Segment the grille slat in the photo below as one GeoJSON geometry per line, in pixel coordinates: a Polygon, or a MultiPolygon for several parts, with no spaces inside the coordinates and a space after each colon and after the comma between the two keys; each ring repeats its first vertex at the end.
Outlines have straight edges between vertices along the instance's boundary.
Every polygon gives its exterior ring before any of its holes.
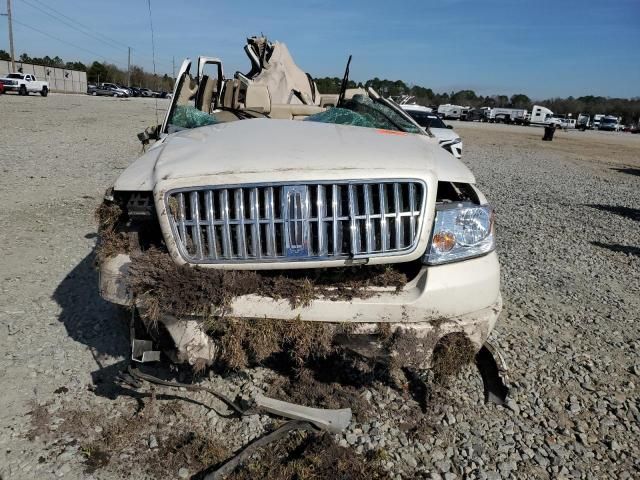
{"type": "Polygon", "coordinates": [[[366,237],[367,251],[376,251],[375,243],[375,231],[372,224],[373,221],[371,216],[373,212],[372,213],[371,194],[371,185],[366,183],[363,187],[364,191],[365,213],[365,223],[366,237]]]}
{"type": "Polygon", "coordinates": [[[351,231],[350,234],[351,254],[356,255],[360,253],[360,237],[357,223],[358,207],[356,193],[355,191],[356,187],[355,185],[349,185],[348,195],[349,199],[349,209],[350,227],[351,231]]]}
{"type": "Polygon", "coordinates": [[[388,228],[387,217],[386,215],[387,211],[387,196],[386,194],[387,190],[385,184],[379,184],[379,200],[380,204],[381,224],[381,252],[387,252],[389,248],[388,228]]]}
{"type": "MultiPolygon", "coordinates": [[[[412,212],[416,210],[415,205],[415,186],[412,182],[409,185],[409,193],[410,211],[412,212]]],[[[416,226],[416,222],[415,218],[412,214],[410,217],[410,238],[414,238],[416,226]]]]}
{"type": "Polygon", "coordinates": [[[209,258],[216,260],[218,256],[217,240],[215,232],[214,219],[215,221],[214,211],[213,192],[209,190],[205,192],[205,206],[207,218],[207,237],[209,252],[209,258]]]}
{"type": "Polygon", "coordinates": [[[225,259],[232,259],[233,257],[231,237],[231,228],[229,220],[229,199],[228,190],[225,189],[220,192],[220,206],[222,221],[222,232],[223,254],[225,259]]]}
{"type": "Polygon", "coordinates": [[[416,248],[421,231],[426,199],[426,186],[422,182],[414,180],[351,181],[285,185],[262,185],[197,187],[168,192],[164,200],[168,206],[169,220],[174,240],[182,257],[189,263],[226,263],[321,260],[343,260],[347,258],[406,254],[416,248]]]}
{"type": "Polygon", "coordinates": [[[242,259],[248,258],[245,237],[246,237],[245,224],[245,220],[244,197],[242,189],[238,188],[234,192],[235,218],[237,223],[235,224],[237,255],[242,259]]]}
{"type": "Polygon", "coordinates": [[[341,230],[338,225],[339,223],[339,211],[341,203],[340,196],[340,187],[337,185],[332,185],[332,203],[333,243],[333,255],[337,256],[341,254],[341,244],[342,240],[339,237],[341,230]]]}
{"type": "Polygon", "coordinates": [[[402,227],[400,217],[401,219],[401,196],[400,187],[399,183],[393,183],[394,195],[394,200],[395,222],[394,220],[395,228],[395,248],[398,250],[402,248],[402,227]]]}
{"type": "Polygon", "coordinates": [[[317,224],[317,254],[322,257],[328,255],[328,248],[326,234],[327,229],[326,228],[325,220],[327,212],[325,185],[317,185],[317,213],[318,217],[317,224]]]}
{"type": "Polygon", "coordinates": [[[272,257],[277,257],[276,235],[275,220],[273,187],[269,187],[265,189],[266,216],[269,221],[268,225],[267,244],[267,256],[272,257]]]}
{"type": "Polygon", "coordinates": [[[201,260],[203,258],[202,239],[200,225],[200,217],[198,193],[199,192],[195,191],[190,193],[190,205],[192,217],[193,224],[191,237],[194,241],[195,247],[195,252],[196,258],[201,260]]]}
{"type": "Polygon", "coordinates": [[[257,187],[253,187],[250,192],[250,217],[252,221],[251,224],[251,242],[252,254],[258,259],[262,257],[261,248],[259,214],[260,210],[259,199],[259,192],[257,187]]]}

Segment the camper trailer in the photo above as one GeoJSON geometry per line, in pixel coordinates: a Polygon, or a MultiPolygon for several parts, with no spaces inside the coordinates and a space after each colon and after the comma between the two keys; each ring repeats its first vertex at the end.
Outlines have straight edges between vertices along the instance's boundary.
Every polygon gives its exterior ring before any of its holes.
{"type": "Polygon", "coordinates": [[[593,116],[592,127],[592,128],[598,130],[600,125],[601,119],[605,117],[605,115],[603,114],[596,114],[593,116]]]}
{"type": "Polygon", "coordinates": [[[488,121],[491,123],[524,124],[527,118],[528,112],[526,109],[506,108],[497,107],[490,110],[488,117],[488,121]]]}
{"type": "Polygon", "coordinates": [[[467,112],[471,107],[465,107],[457,105],[448,104],[444,104],[439,106],[437,112],[439,114],[445,119],[460,119],[463,114],[467,112]]]}

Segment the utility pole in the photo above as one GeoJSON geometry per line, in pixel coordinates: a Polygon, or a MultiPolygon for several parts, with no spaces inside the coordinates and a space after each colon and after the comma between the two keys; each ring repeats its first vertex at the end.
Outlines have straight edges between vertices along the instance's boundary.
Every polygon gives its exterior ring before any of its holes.
{"type": "Polygon", "coordinates": [[[10,48],[11,64],[11,68],[12,72],[15,72],[15,57],[13,37],[12,22],[11,4],[11,0],[7,0],[7,6],[8,28],[10,48]]]}
{"type": "Polygon", "coordinates": [[[131,47],[128,47],[128,62],[127,81],[127,86],[130,87],[130,74],[131,68],[130,70],[131,58],[131,47]]]}

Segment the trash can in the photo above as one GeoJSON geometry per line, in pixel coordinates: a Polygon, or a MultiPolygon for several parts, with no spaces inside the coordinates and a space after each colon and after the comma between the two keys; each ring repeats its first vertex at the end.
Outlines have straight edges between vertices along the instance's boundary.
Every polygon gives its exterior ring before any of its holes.
{"type": "Polygon", "coordinates": [[[544,141],[552,141],[556,129],[555,125],[550,125],[552,126],[545,126],[544,129],[544,135],[542,139],[544,141]]]}

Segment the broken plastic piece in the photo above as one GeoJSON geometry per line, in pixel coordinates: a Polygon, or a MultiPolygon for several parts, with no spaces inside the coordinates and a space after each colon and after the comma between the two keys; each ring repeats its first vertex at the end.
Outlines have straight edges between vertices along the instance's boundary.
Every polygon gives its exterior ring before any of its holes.
{"type": "Polygon", "coordinates": [[[307,407],[267,397],[260,394],[255,397],[256,406],[271,413],[296,420],[302,420],[310,422],[318,428],[333,433],[338,433],[344,430],[350,424],[352,413],[350,408],[342,409],[322,409],[307,407]]]}
{"type": "Polygon", "coordinates": [[[485,403],[493,403],[497,405],[504,405],[506,401],[509,390],[506,384],[506,373],[508,369],[502,355],[496,347],[487,341],[476,355],[476,365],[482,377],[484,390],[485,403]]]}
{"type": "Polygon", "coordinates": [[[132,341],[132,360],[142,363],[152,362],[160,360],[160,351],[156,351],[152,350],[153,345],[151,340],[140,340],[134,338],[132,341]]]}
{"type": "Polygon", "coordinates": [[[243,449],[235,456],[229,460],[219,468],[205,476],[203,480],[219,480],[225,477],[232,472],[261,447],[264,447],[274,441],[284,437],[292,430],[305,430],[312,431],[313,427],[307,422],[293,420],[286,423],[276,430],[258,439],[243,449]]]}

